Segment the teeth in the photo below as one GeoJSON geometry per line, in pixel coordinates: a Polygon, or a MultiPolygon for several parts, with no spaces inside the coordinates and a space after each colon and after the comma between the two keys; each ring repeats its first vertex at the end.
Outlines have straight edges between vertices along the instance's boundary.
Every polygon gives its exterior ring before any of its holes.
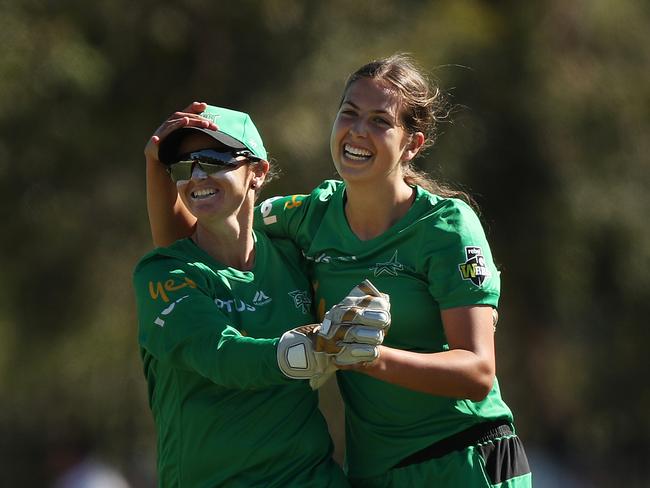
{"type": "Polygon", "coordinates": [[[212,189],[200,189],[198,190],[194,190],[191,194],[193,198],[198,199],[204,199],[216,194],[216,190],[212,189]]]}
{"type": "Polygon", "coordinates": [[[352,146],[349,144],[344,144],[344,151],[348,157],[352,158],[350,159],[364,160],[372,156],[371,152],[365,149],[357,147],[352,146]]]}

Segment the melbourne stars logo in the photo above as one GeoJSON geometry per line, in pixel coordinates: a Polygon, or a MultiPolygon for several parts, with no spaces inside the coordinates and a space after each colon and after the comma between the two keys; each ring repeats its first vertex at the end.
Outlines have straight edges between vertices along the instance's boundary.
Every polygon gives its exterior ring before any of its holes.
{"type": "Polygon", "coordinates": [[[458,265],[461,275],[463,280],[469,280],[478,287],[481,287],[485,280],[490,276],[490,272],[486,265],[484,255],[483,257],[481,248],[476,246],[467,246],[465,249],[466,257],[466,261],[458,265]]]}
{"type": "Polygon", "coordinates": [[[374,276],[379,276],[385,273],[391,276],[397,276],[399,271],[403,270],[404,267],[402,263],[398,262],[397,257],[398,252],[396,249],[393,255],[388,262],[384,262],[376,263],[375,266],[368,268],[374,271],[374,276]]]}
{"type": "Polygon", "coordinates": [[[308,313],[311,307],[312,300],[311,295],[307,292],[303,290],[296,290],[288,293],[293,299],[295,307],[301,310],[303,314],[308,313]]]}

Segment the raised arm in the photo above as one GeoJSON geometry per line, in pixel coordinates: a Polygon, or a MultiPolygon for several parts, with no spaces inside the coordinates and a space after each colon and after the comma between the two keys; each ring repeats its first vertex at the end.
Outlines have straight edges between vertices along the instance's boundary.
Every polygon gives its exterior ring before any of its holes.
{"type": "Polygon", "coordinates": [[[155,132],[145,146],[147,207],[153,242],[155,246],[167,246],[179,239],[192,234],[196,220],[185,207],[178,196],[176,187],[169,177],[165,167],[158,159],[158,147],[161,140],[174,130],[182,127],[191,126],[209,128],[214,130],[218,127],[210,121],[198,115],[206,109],[207,104],[200,102],[194,102],[182,110],[172,114],[155,132]]]}

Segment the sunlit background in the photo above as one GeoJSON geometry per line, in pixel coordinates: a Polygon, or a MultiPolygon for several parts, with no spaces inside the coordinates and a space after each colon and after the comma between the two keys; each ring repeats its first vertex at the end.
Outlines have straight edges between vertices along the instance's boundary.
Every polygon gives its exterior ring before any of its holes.
{"type": "Polygon", "coordinates": [[[639,0],[543,0],[538,2],[339,0],[137,1],[0,0],[0,171],[2,238],[0,289],[0,486],[49,487],[64,470],[87,455],[116,471],[133,488],[155,487],[155,438],[137,346],[131,271],[137,259],[152,247],[146,218],[143,146],[166,116],[196,99],[245,111],[252,115],[284,177],[268,186],[265,195],[303,193],[334,174],[328,147],[330,129],[346,75],[367,61],[399,51],[411,53],[450,96],[455,108],[452,121],[443,125],[440,139],[421,161],[421,168],[474,194],[502,276],[501,320],[497,331],[497,367],[504,398],[515,412],[517,428],[527,448],[537,487],[650,486],[650,320],[650,3],[639,0]]]}

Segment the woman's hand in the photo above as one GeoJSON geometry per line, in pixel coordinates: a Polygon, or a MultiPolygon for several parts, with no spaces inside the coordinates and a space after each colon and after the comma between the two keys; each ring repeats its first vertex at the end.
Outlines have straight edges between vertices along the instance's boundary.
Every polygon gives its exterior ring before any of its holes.
{"type": "Polygon", "coordinates": [[[158,162],[158,148],[160,141],[164,139],[167,135],[177,129],[184,127],[195,127],[206,128],[212,130],[217,130],[217,125],[199,115],[207,108],[207,104],[203,102],[193,102],[183,110],[175,112],[166,120],[157,129],[147,143],[144,149],[144,152],[147,162],[158,162]]]}
{"type": "Polygon", "coordinates": [[[207,103],[194,102],[183,110],[170,115],[154,133],[145,146],[144,152],[146,160],[147,206],[153,242],[157,246],[167,246],[179,239],[192,234],[196,220],[194,216],[189,213],[178,196],[176,185],[171,180],[164,165],[160,164],[158,152],[160,142],[174,130],[185,127],[196,127],[216,130],[217,126],[212,122],[198,115],[207,108],[207,103]]]}

